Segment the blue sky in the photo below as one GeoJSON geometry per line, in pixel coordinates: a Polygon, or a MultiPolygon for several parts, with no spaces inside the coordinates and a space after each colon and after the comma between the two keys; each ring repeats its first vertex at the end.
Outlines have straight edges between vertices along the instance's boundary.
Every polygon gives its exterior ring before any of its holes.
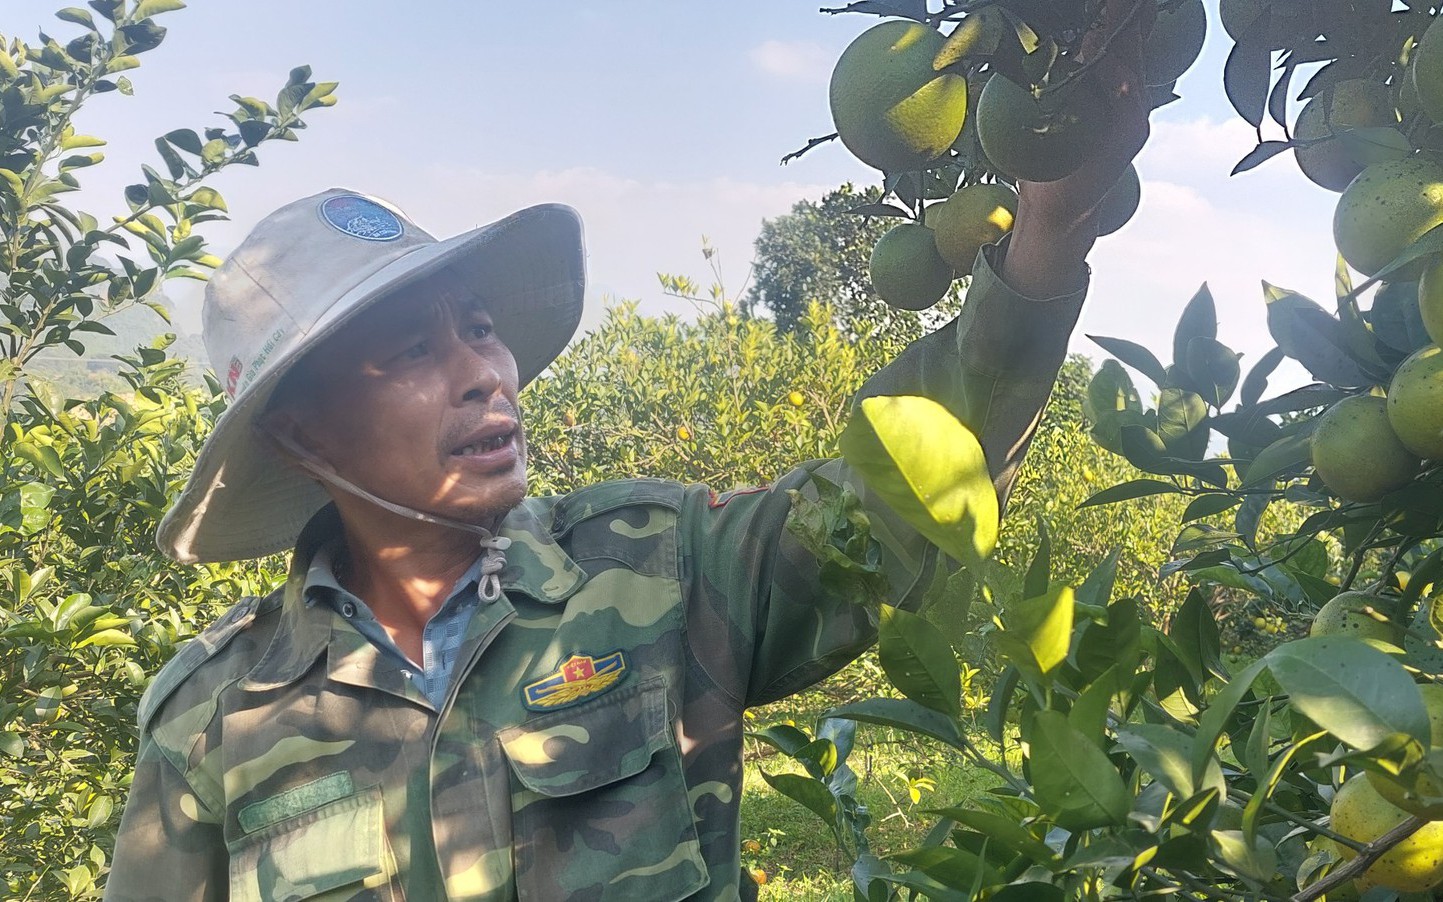
{"type": "MultiPolygon", "coordinates": [[[[161,17],[170,36],[132,75],[137,96],[99,98],[80,125],[110,140],[108,164],[86,173],[84,201],[97,214],[114,210],[121,189],[153,155],[152,138],[172,128],[209,125],[231,92],[272,97],[292,65],[311,64],[318,79],[340,81],[339,106],[314,113],[301,143],[266,146],[261,166],[220,180],[235,221],[209,233],[222,254],[256,220],[282,203],[335,184],[387,197],[436,234],[449,235],[543,200],[572,203],[587,221],[593,323],[605,297],[639,298],[645,310],[687,312],[689,305],[661,296],[657,270],[708,277],[699,249],[704,234],[720,252],[729,291],[741,290],[760,221],[844,181],[871,182],[878,177],[834,143],[782,168],[779,157],[830,129],[825,84],[836,56],[874,17],[820,15],[817,0],[548,3],[440,0],[405,4],[372,0],[193,0],[191,8],[161,17]]],[[[1083,332],[1125,336],[1165,353],[1177,313],[1203,280],[1210,281],[1225,319],[1222,337],[1255,361],[1267,347],[1260,279],[1298,289],[1329,305],[1333,255],[1329,231],[1334,196],[1306,182],[1286,157],[1232,180],[1227,171],[1252,145],[1252,130],[1230,113],[1219,84],[1228,40],[1213,26],[1203,58],[1180,84],[1183,101],[1154,114],[1154,138],[1138,163],[1144,182],[1144,206],[1133,223],[1093,252],[1094,284],[1075,348],[1096,354],[1083,332]]],[[[74,27],[52,19],[59,3],[5,0],[0,33],[32,38],[42,25],[65,37],[74,27]]],[[[190,320],[196,303],[190,294],[175,292],[190,320]]]]}

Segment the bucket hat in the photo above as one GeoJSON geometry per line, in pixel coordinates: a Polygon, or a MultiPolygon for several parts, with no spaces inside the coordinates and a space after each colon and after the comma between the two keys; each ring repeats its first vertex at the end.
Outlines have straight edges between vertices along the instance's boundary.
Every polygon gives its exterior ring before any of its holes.
{"type": "Polygon", "coordinates": [[[290,549],[304,524],[330,499],[316,481],[284,461],[255,425],[281,378],[301,358],[363,310],[403,288],[445,271],[484,296],[496,331],[515,356],[522,386],[540,374],[566,346],[580,322],[585,280],[582,225],[576,211],[559,203],[530,207],[498,221],[439,241],[387,202],[339,187],[286,205],[262,220],[212,276],[205,292],[202,332],[210,362],[231,401],[201,449],[186,486],[157,529],[160,551],[181,562],[246,560],[290,549]]]}

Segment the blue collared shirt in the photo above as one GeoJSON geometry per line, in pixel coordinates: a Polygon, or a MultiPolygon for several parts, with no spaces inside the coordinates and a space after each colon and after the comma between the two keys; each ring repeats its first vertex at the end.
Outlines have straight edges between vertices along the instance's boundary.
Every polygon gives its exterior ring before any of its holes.
{"type": "Polygon", "coordinates": [[[443,706],[462,640],[469,622],[479,603],[479,577],[482,561],[480,556],[453,586],[445,602],[428,621],[423,630],[423,661],[414,662],[399,648],[365,602],[341,586],[335,576],[333,562],[333,548],[323,548],[316,555],[309,566],[303,591],[306,604],[324,603],[345,619],[385,655],[397,663],[403,672],[438,710],[443,706]]]}

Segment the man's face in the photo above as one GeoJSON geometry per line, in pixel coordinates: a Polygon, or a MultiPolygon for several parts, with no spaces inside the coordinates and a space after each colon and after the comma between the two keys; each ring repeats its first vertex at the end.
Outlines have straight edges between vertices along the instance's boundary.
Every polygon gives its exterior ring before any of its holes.
{"type": "Polygon", "coordinates": [[[453,281],[435,277],[384,300],[358,316],[305,357],[298,397],[279,409],[277,428],[289,428],[294,439],[348,480],[386,500],[421,511],[486,526],[518,504],[526,492],[525,443],[517,401],[518,373],[513,354],[495,333],[482,301],[453,281]]]}

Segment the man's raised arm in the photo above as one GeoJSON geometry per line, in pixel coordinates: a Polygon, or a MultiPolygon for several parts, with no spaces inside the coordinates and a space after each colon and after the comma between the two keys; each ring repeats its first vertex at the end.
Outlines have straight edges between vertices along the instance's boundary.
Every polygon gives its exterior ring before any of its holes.
{"type": "Polygon", "coordinates": [[[1000,499],[1006,499],[1056,379],[1088,285],[1087,257],[1097,239],[1096,211],[1108,189],[1117,182],[1148,137],[1149,100],[1140,74],[1142,41],[1155,13],[1153,0],[1108,0],[1100,24],[1085,37],[1080,60],[1095,60],[1085,76],[1106,100],[1108,126],[1081,169],[1059,181],[1019,183],[1019,207],[1013,232],[999,247],[983,249],[962,313],[956,321],[917,342],[867,382],[859,396],[920,393],[941,402],[975,431],[982,443],[1000,499]]]}

